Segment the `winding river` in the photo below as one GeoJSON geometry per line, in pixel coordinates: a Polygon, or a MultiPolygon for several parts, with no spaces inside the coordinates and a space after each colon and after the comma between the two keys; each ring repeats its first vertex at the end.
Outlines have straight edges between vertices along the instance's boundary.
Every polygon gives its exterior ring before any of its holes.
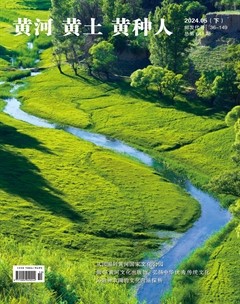
{"type": "MultiPolygon", "coordinates": [[[[188,231],[178,238],[174,245],[167,250],[161,257],[160,260],[164,265],[151,270],[146,278],[146,282],[139,286],[137,292],[137,297],[140,302],[145,300],[147,304],[159,304],[162,296],[170,287],[171,280],[172,276],[171,272],[177,268],[178,264],[194,250],[199,247],[213,234],[219,230],[229,222],[231,218],[231,214],[226,210],[220,207],[219,202],[206,193],[198,189],[188,181],[184,181],[180,184],[190,195],[200,203],[201,207],[201,216],[188,231]],[[159,274],[156,274],[158,270],[165,271],[166,274],[162,275],[162,282],[152,283],[147,283],[147,279],[151,279],[159,278],[159,274]]],[[[93,143],[98,146],[113,150],[114,152],[125,154],[134,158],[146,165],[152,167],[157,171],[162,173],[163,164],[157,162],[150,156],[118,140],[112,139],[100,134],[91,133],[81,129],[69,126],[60,126],[56,124],[29,114],[20,109],[21,103],[14,97],[5,100],[6,104],[4,112],[16,119],[20,120],[39,127],[54,129],[61,129],[77,137],[93,143]]],[[[13,87],[12,92],[16,91],[17,87],[13,87]]],[[[177,183],[177,179],[170,180],[177,183]]]]}

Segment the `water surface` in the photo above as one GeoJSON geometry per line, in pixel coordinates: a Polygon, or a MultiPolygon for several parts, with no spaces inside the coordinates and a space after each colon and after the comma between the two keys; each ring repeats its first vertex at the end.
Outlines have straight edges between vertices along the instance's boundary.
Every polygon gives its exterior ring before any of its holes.
{"type": "MultiPolygon", "coordinates": [[[[144,283],[138,287],[137,296],[140,302],[145,300],[147,304],[159,304],[162,295],[169,289],[172,276],[170,272],[176,269],[179,263],[195,249],[201,247],[206,240],[230,221],[231,217],[230,213],[226,210],[220,207],[219,202],[206,193],[198,189],[188,181],[181,182],[183,188],[195,199],[201,204],[201,216],[187,232],[175,240],[173,247],[168,248],[160,259],[163,263],[163,266],[152,269],[147,278],[151,280],[153,279],[162,278],[162,283],[144,283]],[[169,274],[159,276],[156,272],[158,270],[167,270],[169,274]]],[[[113,150],[114,152],[125,154],[134,158],[146,165],[152,167],[157,171],[162,172],[163,165],[157,162],[147,154],[140,151],[126,144],[121,141],[109,138],[104,135],[93,133],[77,128],[69,126],[60,126],[56,124],[29,114],[20,109],[21,103],[15,98],[7,98],[4,112],[15,118],[39,127],[54,129],[61,129],[77,137],[93,143],[98,146],[113,150]]],[[[169,175],[174,176],[171,171],[169,175]]]]}

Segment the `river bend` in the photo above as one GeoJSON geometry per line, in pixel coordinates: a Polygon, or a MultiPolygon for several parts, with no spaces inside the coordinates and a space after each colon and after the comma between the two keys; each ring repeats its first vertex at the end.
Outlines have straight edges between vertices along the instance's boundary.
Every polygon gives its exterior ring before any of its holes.
{"type": "MultiPolygon", "coordinates": [[[[157,269],[165,271],[175,270],[181,261],[189,255],[194,249],[201,247],[206,240],[214,233],[218,231],[230,221],[231,215],[227,210],[220,207],[219,202],[206,193],[198,189],[188,181],[185,181],[183,186],[190,195],[200,203],[201,207],[201,216],[188,231],[183,234],[175,243],[175,245],[166,252],[163,255],[159,260],[163,262],[163,266],[151,270],[147,277],[151,279],[159,277],[156,273],[157,269]]],[[[16,119],[20,120],[39,127],[54,129],[61,129],[77,137],[95,144],[95,145],[109,149],[133,157],[144,164],[153,167],[157,172],[163,165],[158,163],[150,156],[118,140],[112,139],[100,134],[93,133],[77,128],[69,126],[60,126],[56,124],[29,114],[20,109],[21,103],[15,98],[9,98],[5,100],[6,104],[4,112],[16,119]]],[[[151,284],[149,283],[144,283],[138,287],[137,293],[137,297],[140,302],[145,300],[147,304],[159,304],[162,296],[170,287],[172,275],[168,273],[162,277],[164,282],[151,284]]]]}

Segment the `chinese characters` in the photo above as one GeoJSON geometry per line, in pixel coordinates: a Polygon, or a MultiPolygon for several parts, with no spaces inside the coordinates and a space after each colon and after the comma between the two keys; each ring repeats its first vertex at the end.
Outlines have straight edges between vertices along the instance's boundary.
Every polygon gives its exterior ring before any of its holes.
{"type": "Polygon", "coordinates": [[[145,283],[158,284],[163,283],[167,276],[171,275],[184,276],[198,276],[200,277],[209,275],[208,269],[183,269],[181,270],[167,269],[164,266],[163,261],[137,262],[127,261],[129,262],[101,262],[96,264],[97,268],[95,272],[96,277],[96,281],[99,283],[134,284],[141,284],[145,283]]]}
{"type": "MultiPolygon", "coordinates": [[[[121,35],[128,36],[132,32],[134,36],[138,36],[142,32],[144,36],[148,36],[149,32],[153,30],[152,20],[151,22],[147,17],[142,20],[139,18],[132,21],[128,19],[124,18],[117,18],[113,23],[113,36],[121,35]]],[[[36,21],[34,23],[31,19],[25,18],[18,18],[16,22],[14,23],[15,27],[16,36],[21,35],[25,35],[30,36],[32,32],[38,37],[41,33],[45,33],[48,37],[52,35],[53,27],[53,19],[43,20],[36,18],[36,21]]],[[[98,23],[96,25],[96,18],[91,18],[89,25],[83,25],[80,19],[76,18],[68,18],[62,22],[63,28],[62,27],[63,36],[67,36],[72,35],[76,36],[85,35],[104,35],[101,31],[102,24],[98,23]]],[[[164,33],[169,36],[173,34],[165,25],[165,21],[162,17],[157,31],[153,35],[158,35],[164,33]]]]}
{"type": "Polygon", "coordinates": [[[32,35],[31,34],[31,29],[33,24],[34,26],[35,36],[40,36],[38,35],[42,32],[45,32],[47,36],[50,36],[52,33],[52,25],[53,19],[50,19],[46,21],[41,21],[40,19],[36,18],[36,22],[33,23],[32,20],[31,20],[27,18],[18,18],[17,22],[15,22],[15,28],[16,36],[24,34],[28,36],[32,35]]]}

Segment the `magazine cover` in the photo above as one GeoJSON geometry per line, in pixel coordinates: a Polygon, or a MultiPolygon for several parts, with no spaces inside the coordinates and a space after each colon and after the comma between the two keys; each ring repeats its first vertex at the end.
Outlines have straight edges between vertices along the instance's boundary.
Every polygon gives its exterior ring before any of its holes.
{"type": "Polygon", "coordinates": [[[200,0],[196,1],[152,0],[1,0],[0,10],[0,303],[7,304],[234,304],[240,303],[240,71],[240,0],[200,0]]]}

